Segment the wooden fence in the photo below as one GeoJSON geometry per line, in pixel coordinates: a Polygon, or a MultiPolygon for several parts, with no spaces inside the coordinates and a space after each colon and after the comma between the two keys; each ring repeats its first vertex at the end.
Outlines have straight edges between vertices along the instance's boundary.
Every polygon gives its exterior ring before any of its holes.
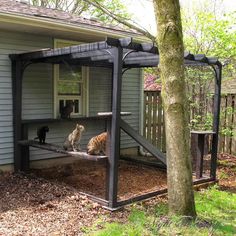
{"type": "Polygon", "coordinates": [[[143,130],[143,134],[146,138],[149,141],[163,152],[165,152],[165,150],[166,144],[165,139],[164,114],[162,104],[162,100],[159,91],[145,91],[144,94],[144,119],[143,130]]]}
{"type": "MultiPolygon", "coordinates": [[[[165,136],[164,118],[164,114],[162,106],[162,102],[160,94],[160,91],[144,91],[144,110],[143,131],[143,135],[154,145],[158,147],[161,151],[165,152],[166,141],[165,136]]],[[[221,100],[220,130],[219,147],[219,152],[229,153],[236,155],[236,111],[235,107],[236,95],[234,94],[229,94],[225,95],[222,95],[221,100]]],[[[206,108],[204,112],[206,116],[206,114],[212,113],[213,101],[211,98],[207,98],[205,102],[206,104],[206,108]]],[[[191,119],[192,119],[196,111],[191,109],[190,114],[191,119]]]]}
{"type": "Polygon", "coordinates": [[[219,149],[221,152],[228,153],[235,155],[236,155],[236,109],[235,105],[236,99],[236,95],[234,94],[229,94],[225,95],[222,95],[221,100],[221,108],[220,125],[220,129],[221,133],[219,141],[219,149]]]}

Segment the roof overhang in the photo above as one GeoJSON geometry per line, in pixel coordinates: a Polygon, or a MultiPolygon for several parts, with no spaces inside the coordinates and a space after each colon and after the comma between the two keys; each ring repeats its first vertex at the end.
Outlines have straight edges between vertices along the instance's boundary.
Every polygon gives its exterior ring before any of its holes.
{"type": "Polygon", "coordinates": [[[95,25],[91,25],[83,23],[71,23],[48,18],[33,16],[28,16],[12,13],[8,13],[0,12],[0,19],[1,29],[11,30],[21,32],[31,33],[36,34],[47,35],[56,38],[62,38],[80,41],[89,42],[102,41],[106,37],[122,38],[123,37],[130,37],[134,38],[138,42],[147,41],[147,38],[139,34],[134,33],[129,31],[116,30],[104,27],[100,27],[95,25]]]}

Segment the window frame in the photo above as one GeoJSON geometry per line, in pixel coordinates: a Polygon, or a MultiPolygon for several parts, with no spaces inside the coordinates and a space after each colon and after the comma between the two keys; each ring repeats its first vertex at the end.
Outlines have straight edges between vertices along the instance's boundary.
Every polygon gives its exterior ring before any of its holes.
{"type": "MultiPolygon", "coordinates": [[[[54,95],[53,101],[54,113],[54,118],[60,118],[59,105],[59,100],[65,98],[69,98],[66,100],[74,100],[75,98],[79,100],[80,101],[79,106],[80,113],[78,114],[71,113],[71,117],[79,117],[88,116],[89,112],[89,67],[82,66],[81,69],[82,76],[81,85],[81,94],[80,96],[72,95],[58,95],[58,91],[59,73],[59,66],[61,66],[57,64],[53,66],[54,95]]],[[[68,40],[58,39],[54,39],[54,48],[56,48],[70,46],[81,44],[82,42],[68,40]]]]}

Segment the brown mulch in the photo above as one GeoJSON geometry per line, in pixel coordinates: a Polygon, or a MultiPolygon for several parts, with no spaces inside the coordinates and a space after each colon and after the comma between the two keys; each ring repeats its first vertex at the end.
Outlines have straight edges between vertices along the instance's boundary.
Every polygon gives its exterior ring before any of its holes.
{"type": "Polygon", "coordinates": [[[43,179],[37,178],[33,176],[26,176],[19,174],[5,174],[1,176],[0,187],[0,235],[75,235],[81,232],[81,228],[90,224],[95,221],[98,215],[102,216],[104,210],[97,204],[90,201],[85,197],[80,195],[72,188],[63,185],[52,183],[43,179]]]}
{"type": "MultiPolygon", "coordinates": [[[[105,184],[106,170],[104,165],[94,163],[90,161],[81,160],[76,162],[72,165],[66,165],[55,168],[50,168],[42,170],[34,170],[34,173],[52,181],[60,182],[64,182],[68,185],[73,187],[80,191],[88,193],[103,198],[105,197],[105,184]]],[[[120,161],[119,167],[118,186],[118,199],[123,200],[131,197],[138,194],[138,195],[154,190],[164,189],[167,185],[166,180],[166,174],[164,170],[156,169],[158,168],[147,167],[140,165],[128,163],[124,161],[120,161]]]]}
{"type": "MultiPolygon", "coordinates": [[[[118,221],[122,222],[126,220],[129,213],[129,207],[113,213],[106,210],[80,193],[82,191],[101,197],[105,196],[105,170],[104,166],[84,161],[80,161],[70,165],[59,166],[55,168],[49,168],[42,170],[34,170],[29,174],[20,174],[4,173],[0,174],[0,235],[84,235],[87,227],[89,227],[100,221],[103,222],[118,221]]],[[[153,168],[121,162],[119,169],[119,198],[123,199],[152,190],[166,187],[166,173],[153,168]]]]}
{"type": "Polygon", "coordinates": [[[221,190],[228,191],[234,193],[236,193],[236,156],[234,156],[227,154],[220,154],[218,160],[218,169],[217,174],[219,181],[219,185],[221,190]]]}
{"type": "MultiPolygon", "coordinates": [[[[95,225],[99,228],[99,222],[110,222],[112,221],[125,222],[129,214],[131,207],[126,207],[118,212],[110,212],[102,208],[99,204],[95,203],[80,193],[82,191],[94,194],[100,197],[104,197],[105,193],[105,170],[104,166],[85,161],[81,161],[70,165],[60,166],[56,168],[49,168],[42,170],[35,170],[31,173],[27,175],[22,174],[0,173],[0,235],[81,235],[85,235],[88,228],[95,225]]],[[[166,173],[155,168],[147,167],[121,162],[119,166],[119,189],[118,194],[120,199],[125,199],[141,193],[166,187],[166,173]]],[[[219,167],[218,174],[220,187],[225,190],[235,192],[236,186],[236,158],[228,155],[220,155],[219,167]]],[[[148,206],[159,200],[157,198],[146,203],[148,206]]]]}

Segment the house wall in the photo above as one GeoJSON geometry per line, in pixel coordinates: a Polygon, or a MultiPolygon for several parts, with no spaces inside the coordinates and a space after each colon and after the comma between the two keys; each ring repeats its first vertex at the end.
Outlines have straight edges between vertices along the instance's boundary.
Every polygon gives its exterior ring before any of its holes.
{"type": "Polygon", "coordinates": [[[33,64],[28,67],[25,71],[23,78],[22,91],[22,119],[40,119],[53,118],[53,79],[52,65],[48,64],[33,64]]]}
{"type": "MultiPolygon", "coordinates": [[[[131,125],[131,127],[137,131],[140,131],[142,126],[141,125],[141,117],[142,113],[141,106],[143,90],[143,86],[141,78],[141,70],[139,69],[131,69],[126,72],[123,76],[122,81],[122,91],[121,110],[125,112],[131,112],[130,116],[123,117],[123,118],[127,123],[131,125]]],[[[129,148],[131,147],[138,146],[136,142],[122,131],[121,134],[121,147],[129,148]]]]}
{"type": "MultiPolygon", "coordinates": [[[[0,43],[0,136],[0,164],[6,164],[13,163],[13,138],[12,115],[11,65],[8,55],[13,53],[17,53],[44,48],[49,48],[53,47],[53,39],[49,37],[30,35],[25,33],[5,32],[1,32],[0,43]]],[[[24,73],[22,103],[22,119],[40,119],[53,118],[53,69],[51,65],[41,64],[36,64],[28,67],[24,73]]],[[[99,112],[111,111],[111,79],[112,73],[110,69],[102,68],[89,68],[89,100],[88,104],[89,116],[95,116],[99,112]]],[[[140,69],[133,69],[126,72],[123,77],[122,94],[122,111],[127,111],[133,114],[124,118],[134,129],[139,130],[140,118],[140,102],[141,100],[140,93],[141,88],[140,69]]],[[[64,121],[62,122],[46,124],[51,129],[47,135],[47,142],[60,145],[64,142],[65,136],[74,129],[75,123],[70,121],[64,121]]],[[[101,120],[81,122],[85,127],[86,131],[83,136],[82,141],[82,148],[86,148],[86,144],[91,137],[105,130],[105,122],[101,120]]],[[[57,154],[43,150],[32,148],[30,150],[31,160],[44,159],[59,156],[57,154]]],[[[126,148],[138,146],[133,140],[126,135],[122,134],[121,148],[126,148]]],[[[35,125],[29,125],[29,138],[35,138],[37,128],[40,124],[35,125]]]]}
{"type": "MultiPolygon", "coordinates": [[[[23,52],[42,48],[46,48],[51,47],[52,43],[52,39],[48,37],[45,37],[37,35],[29,35],[25,33],[21,33],[2,31],[1,29],[0,46],[0,164],[6,164],[13,163],[13,140],[12,113],[12,96],[11,73],[11,62],[9,58],[9,54],[23,52]]],[[[25,101],[26,97],[22,100],[25,101]]]]}

